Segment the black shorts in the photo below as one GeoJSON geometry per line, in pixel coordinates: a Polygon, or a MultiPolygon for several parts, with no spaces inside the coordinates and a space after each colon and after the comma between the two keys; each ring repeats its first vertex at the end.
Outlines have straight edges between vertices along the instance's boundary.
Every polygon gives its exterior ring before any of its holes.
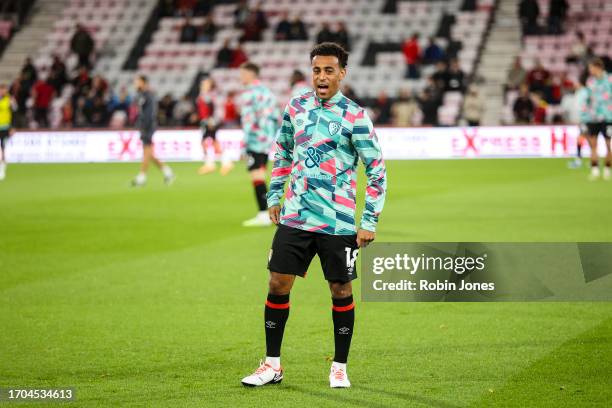
{"type": "Polygon", "coordinates": [[[218,129],[218,126],[213,123],[209,126],[209,122],[204,120],[200,122],[200,126],[202,133],[202,141],[210,137],[213,141],[216,140],[216,133],[218,129]]]}
{"type": "Polygon", "coordinates": [[[586,124],[587,128],[587,134],[592,137],[597,137],[601,133],[603,137],[608,139],[612,137],[612,122],[593,122],[586,124]]]}
{"type": "Polygon", "coordinates": [[[140,139],[143,145],[145,146],[149,146],[153,144],[153,136],[155,132],[155,129],[140,129],[140,139]]]}
{"type": "Polygon", "coordinates": [[[266,168],[268,160],[268,154],[262,153],[258,153],[250,151],[246,151],[247,159],[247,167],[248,171],[256,170],[262,168],[266,168]]]}
{"type": "Polygon", "coordinates": [[[269,271],[304,277],[315,254],[319,256],[323,272],[326,280],[334,282],[348,282],[357,278],[356,263],[358,248],[356,241],[356,235],[333,235],[306,231],[295,228],[279,225],[274,237],[269,257],[268,267],[269,271]]]}
{"type": "Polygon", "coordinates": [[[7,141],[10,135],[10,129],[3,129],[5,130],[0,130],[0,147],[4,150],[6,145],[6,141],[7,141]]]}

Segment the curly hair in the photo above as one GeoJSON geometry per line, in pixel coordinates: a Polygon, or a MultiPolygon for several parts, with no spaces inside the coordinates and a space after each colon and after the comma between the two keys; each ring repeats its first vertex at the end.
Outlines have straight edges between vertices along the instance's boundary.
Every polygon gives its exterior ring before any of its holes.
{"type": "Polygon", "coordinates": [[[310,54],[310,60],[312,61],[315,56],[334,56],[338,58],[339,66],[344,69],[347,66],[349,54],[343,47],[336,43],[330,42],[322,42],[324,43],[317,44],[312,50],[310,54]]]}

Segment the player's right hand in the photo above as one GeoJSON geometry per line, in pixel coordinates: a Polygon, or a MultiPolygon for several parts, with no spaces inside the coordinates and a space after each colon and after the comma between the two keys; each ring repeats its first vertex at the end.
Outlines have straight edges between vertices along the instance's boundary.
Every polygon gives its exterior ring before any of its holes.
{"type": "Polygon", "coordinates": [[[280,206],[270,206],[268,210],[270,218],[270,219],[274,224],[278,225],[279,221],[280,213],[280,206]]]}

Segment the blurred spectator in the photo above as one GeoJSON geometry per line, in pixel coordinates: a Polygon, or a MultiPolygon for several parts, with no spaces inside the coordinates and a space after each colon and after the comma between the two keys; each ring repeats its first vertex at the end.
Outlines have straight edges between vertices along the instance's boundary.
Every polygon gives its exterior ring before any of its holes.
{"type": "Polygon", "coordinates": [[[425,49],[423,53],[423,64],[426,65],[435,64],[439,61],[443,60],[445,57],[444,51],[442,49],[436,42],[434,37],[430,37],[428,45],[425,49]]]}
{"type": "Polygon", "coordinates": [[[109,111],[113,114],[118,111],[124,112],[126,116],[127,116],[132,100],[131,96],[130,96],[126,87],[122,87],[120,90],[118,95],[114,93],[111,97],[109,103],[109,111]]]}
{"type": "Polygon", "coordinates": [[[569,7],[568,1],[564,0],[550,0],[549,6],[548,19],[548,34],[558,35],[563,33],[563,27],[569,7]]]}
{"type": "Polygon", "coordinates": [[[224,108],[223,118],[225,126],[232,125],[237,125],[239,121],[239,118],[237,106],[235,100],[236,93],[234,91],[230,91],[227,95],[225,100],[223,110],[224,108]]]}
{"type": "Polygon", "coordinates": [[[544,97],[542,92],[535,92],[533,95],[534,110],[533,115],[533,122],[537,125],[541,125],[546,123],[547,115],[547,109],[548,105],[544,97]]]}
{"type": "Polygon", "coordinates": [[[262,33],[269,25],[265,14],[261,8],[261,3],[258,3],[254,9],[250,10],[248,14],[242,25],[243,33],[239,40],[246,41],[253,41],[257,42],[261,41],[262,37],[262,33]]]}
{"type": "Polygon", "coordinates": [[[186,17],[180,32],[180,43],[195,43],[197,39],[198,33],[197,29],[191,22],[190,18],[186,17]]]}
{"type": "Polygon", "coordinates": [[[232,55],[232,59],[229,67],[232,68],[236,68],[240,67],[241,64],[249,60],[243,48],[242,49],[242,44],[243,43],[239,42],[236,48],[233,50],[232,55]]]}
{"type": "Polygon", "coordinates": [[[285,41],[289,39],[291,30],[291,23],[288,18],[288,14],[286,11],[281,14],[281,18],[276,28],[275,33],[275,40],[280,41],[285,41]]]}
{"type": "Polygon", "coordinates": [[[461,11],[476,11],[477,9],[477,0],[463,0],[461,8],[461,11]]]}
{"type": "Polygon", "coordinates": [[[54,96],[55,90],[46,80],[38,80],[32,88],[32,94],[34,113],[34,119],[37,123],[38,127],[47,128],[49,127],[49,109],[54,96]]]}
{"type": "Polygon", "coordinates": [[[519,87],[519,95],[515,101],[513,107],[513,111],[516,124],[527,124],[531,123],[531,122],[535,108],[535,106],[530,96],[528,87],[525,83],[519,87]]]}
{"type": "Polygon", "coordinates": [[[250,11],[248,6],[248,2],[245,0],[240,0],[237,5],[236,9],[234,11],[234,26],[237,28],[243,28],[246,21],[249,15],[250,11]]]}
{"type": "Polygon", "coordinates": [[[540,13],[539,6],[537,0],[521,0],[519,4],[519,16],[521,23],[523,36],[528,35],[533,35],[539,33],[538,25],[537,21],[540,13]]]}
{"type": "Polygon", "coordinates": [[[418,110],[418,105],[414,99],[407,90],[401,90],[398,99],[393,103],[391,108],[392,118],[392,123],[394,126],[405,127],[413,126],[415,116],[418,110]]]}
{"type": "Polygon", "coordinates": [[[233,51],[230,45],[230,40],[226,39],[223,44],[223,47],[218,51],[216,59],[216,67],[221,68],[226,68],[230,66],[232,62],[233,56],[233,51]]]}
{"type": "Polygon", "coordinates": [[[344,22],[338,22],[338,28],[334,34],[335,38],[335,42],[342,46],[346,51],[350,51],[351,47],[350,36],[344,22]]]}
{"type": "Polygon", "coordinates": [[[430,89],[425,89],[421,95],[419,99],[419,103],[420,109],[423,115],[422,124],[426,126],[438,126],[439,122],[438,115],[438,109],[441,104],[441,99],[434,94],[430,89]]]}
{"type": "Polygon", "coordinates": [[[92,81],[90,77],[87,69],[85,66],[81,66],[78,71],[77,75],[73,78],[72,83],[75,89],[73,95],[74,100],[80,96],[85,96],[88,94],[92,84],[92,81]]]}
{"type": "Polygon", "coordinates": [[[49,78],[48,82],[53,86],[55,90],[57,95],[61,95],[64,86],[68,81],[65,65],[58,55],[54,54],[52,64],[50,68],[49,78]]]}
{"type": "Polygon", "coordinates": [[[72,106],[72,104],[68,101],[62,105],[61,110],[61,117],[60,126],[66,128],[74,127],[73,126],[73,118],[74,114],[72,106]]]}
{"type": "Polygon", "coordinates": [[[214,1],[212,0],[197,0],[196,5],[194,11],[194,15],[201,16],[206,16],[210,14],[211,13],[214,1]]]}
{"type": "Polygon", "coordinates": [[[571,45],[570,50],[570,55],[566,58],[566,62],[570,63],[578,63],[587,61],[589,49],[585,39],[584,34],[580,31],[576,31],[574,40],[571,45]]]}
{"type": "Polygon", "coordinates": [[[91,88],[93,96],[98,97],[105,98],[106,95],[108,90],[108,83],[102,76],[98,74],[99,75],[95,75],[92,81],[92,88],[91,88]]]}
{"type": "Polygon", "coordinates": [[[578,93],[582,85],[578,83],[578,85],[567,90],[564,94],[561,101],[561,108],[563,119],[564,124],[572,124],[576,125],[581,123],[580,116],[582,106],[580,98],[578,97],[578,93]]]}
{"type": "Polygon", "coordinates": [[[290,92],[292,97],[295,96],[300,95],[303,93],[311,91],[311,88],[307,82],[305,76],[302,72],[298,70],[294,70],[291,76],[290,81],[290,85],[291,89],[290,92]]]}
{"type": "Polygon", "coordinates": [[[171,94],[168,93],[159,101],[157,115],[158,113],[158,122],[160,126],[169,126],[174,125],[174,110],[176,103],[173,98],[171,94]]]}
{"type": "Polygon", "coordinates": [[[176,14],[179,16],[183,16],[188,17],[193,16],[195,7],[196,7],[196,0],[175,0],[175,2],[176,14]]]}
{"type": "Polygon", "coordinates": [[[95,95],[91,103],[90,116],[89,121],[92,127],[103,127],[107,125],[109,117],[108,113],[107,105],[103,97],[99,95],[95,95]]]}
{"type": "Polygon", "coordinates": [[[13,97],[17,104],[17,109],[13,115],[13,121],[14,127],[19,128],[23,128],[27,127],[27,101],[30,95],[30,91],[27,82],[24,78],[23,74],[20,74],[16,80],[13,83],[10,89],[10,93],[13,97]]]}
{"type": "Polygon", "coordinates": [[[410,39],[405,41],[402,47],[402,51],[404,55],[407,66],[405,77],[411,79],[417,79],[420,77],[419,66],[418,66],[420,58],[420,49],[418,41],[419,37],[419,33],[414,33],[410,39]]]}
{"type": "Polygon", "coordinates": [[[442,90],[446,89],[449,79],[449,74],[447,64],[445,61],[441,60],[436,63],[436,69],[431,76],[431,78],[435,84],[435,88],[442,90]]]}
{"type": "Polygon", "coordinates": [[[445,87],[445,82],[439,79],[437,81],[435,78],[435,74],[430,76],[426,80],[426,84],[422,91],[428,91],[432,95],[433,99],[442,99],[445,87]]]}
{"type": "Polygon", "coordinates": [[[23,65],[21,69],[22,79],[24,81],[24,85],[28,88],[28,93],[33,84],[38,80],[38,74],[36,69],[30,57],[27,57],[25,60],[23,65]]]}
{"type": "Polygon", "coordinates": [[[480,126],[485,107],[485,103],[480,91],[477,85],[472,84],[469,88],[464,100],[463,105],[463,117],[467,122],[469,126],[480,126]]]}
{"type": "Polygon", "coordinates": [[[317,35],[316,40],[318,44],[325,42],[334,42],[335,40],[335,36],[333,32],[332,32],[330,28],[329,23],[325,22],[322,25],[321,29],[317,35]]]}
{"type": "Polygon", "coordinates": [[[391,120],[391,110],[392,102],[384,91],[380,91],[379,95],[374,104],[375,124],[386,125],[390,124],[391,120]]]}
{"type": "Polygon", "coordinates": [[[539,92],[548,93],[551,77],[551,73],[544,67],[539,59],[536,59],[534,68],[530,70],[527,76],[527,82],[529,86],[529,90],[532,92],[539,92]]]}
{"type": "Polygon", "coordinates": [[[342,94],[343,92],[344,96],[350,99],[359,105],[365,105],[361,99],[358,96],[352,87],[346,84],[342,90],[342,94]]]}
{"type": "Polygon", "coordinates": [[[85,27],[80,24],[76,24],[76,30],[72,38],[70,43],[70,47],[71,51],[75,53],[78,57],[79,62],[79,66],[91,67],[91,56],[94,50],[95,44],[93,38],[85,28],[85,27]]]}
{"type": "Polygon", "coordinates": [[[201,43],[210,43],[214,42],[215,38],[218,28],[214,22],[212,15],[208,14],[205,18],[203,24],[199,27],[198,32],[197,41],[201,43]]]}
{"type": "Polygon", "coordinates": [[[179,125],[185,126],[189,125],[191,115],[195,113],[195,107],[189,95],[187,94],[178,102],[177,102],[174,108],[173,115],[174,119],[178,122],[179,125]]]}
{"type": "Polygon", "coordinates": [[[86,100],[84,96],[79,96],[76,100],[72,118],[72,125],[77,128],[88,127],[89,123],[87,116],[88,115],[86,103],[86,100]]]}
{"type": "Polygon", "coordinates": [[[304,23],[299,16],[296,16],[290,25],[290,29],[289,34],[287,40],[292,41],[304,41],[308,40],[308,36],[306,28],[304,23]]]}
{"type": "Polygon", "coordinates": [[[161,0],[160,3],[160,16],[163,17],[170,17],[174,16],[175,7],[174,6],[174,0],[161,0]]]}
{"type": "Polygon", "coordinates": [[[448,71],[447,76],[446,91],[452,91],[463,92],[465,88],[465,75],[461,68],[457,59],[452,59],[448,71]]]}
{"type": "Polygon", "coordinates": [[[513,64],[508,73],[504,87],[504,94],[511,90],[518,90],[521,84],[525,83],[526,76],[526,72],[522,66],[521,59],[518,55],[514,60],[513,64]]]}

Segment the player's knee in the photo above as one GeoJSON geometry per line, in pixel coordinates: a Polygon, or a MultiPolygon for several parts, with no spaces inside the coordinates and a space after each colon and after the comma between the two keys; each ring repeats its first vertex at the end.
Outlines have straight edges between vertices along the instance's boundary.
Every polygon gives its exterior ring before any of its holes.
{"type": "Polygon", "coordinates": [[[270,277],[269,286],[269,293],[277,295],[281,295],[288,294],[291,289],[291,282],[279,276],[275,276],[274,274],[270,277]]]}
{"type": "Polygon", "coordinates": [[[350,282],[346,283],[336,282],[330,282],[330,287],[331,293],[333,298],[345,298],[352,295],[352,286],[350,282]]]}

